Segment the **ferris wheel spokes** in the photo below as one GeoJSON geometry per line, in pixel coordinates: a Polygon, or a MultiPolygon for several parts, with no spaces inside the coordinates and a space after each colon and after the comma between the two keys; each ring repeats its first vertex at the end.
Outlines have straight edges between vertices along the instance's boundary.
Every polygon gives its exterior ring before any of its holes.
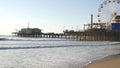
{"type": "Polygon", "coordinates": [[[109,5],[112,4],[119,4],[120,2],[120,0],[106,0],[103,2],[102,3],[98,9],[98,13],[97,18],[98,16],[98,22],[100,23],[105,22],[103,23],[107,22],[106,23],[110,22],[112,18],[116,15],[116,10],[114,10],[114,6],[111,10],[110,8],[113,7],[109,5]],[[111,11],[108,13],[110,14],[108,18],[110,18],[108,20],[104,21],[102,20],[102,16],[103,10],[107,5],[107,7],[110,6],[109,9],[107,10],[111,11]]]}

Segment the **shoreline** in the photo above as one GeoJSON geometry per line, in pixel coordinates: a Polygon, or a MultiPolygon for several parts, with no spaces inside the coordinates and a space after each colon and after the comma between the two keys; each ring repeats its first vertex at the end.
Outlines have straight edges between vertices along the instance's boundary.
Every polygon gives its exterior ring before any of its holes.
{"type": "Polygon", "coordinates": [[[115,54],[117,55],[113,55],[105,57],[105,58],[93,61],[87,65],[82,68],[117,68],[115,67],[120,68],[120,63],[119,65],[120,61],[120,54],[115,54]]]}

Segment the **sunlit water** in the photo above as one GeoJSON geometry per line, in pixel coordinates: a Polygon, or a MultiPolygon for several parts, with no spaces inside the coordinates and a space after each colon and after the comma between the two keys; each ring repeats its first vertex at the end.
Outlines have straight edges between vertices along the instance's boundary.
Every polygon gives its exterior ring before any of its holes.
{"type": "Polygon", "coordinates": [[[71,41],[63,39],[51,38],[26,38],[10,37],[2,36],[0,37],[5,38],[5,40],[1,40],[0,43],[0,68],[80,68],[86,65],[92,61],[101,59],[107,56],[113,55],[115,54],[119,54],[120,52],[120,42],[103,41],[95,42],[75,41],[71,41]]]}

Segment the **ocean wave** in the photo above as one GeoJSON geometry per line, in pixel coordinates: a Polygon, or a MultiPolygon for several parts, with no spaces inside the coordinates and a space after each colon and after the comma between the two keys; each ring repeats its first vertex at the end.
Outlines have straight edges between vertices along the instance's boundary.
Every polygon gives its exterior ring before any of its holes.
{"type": "MultiPolygon", "coordinates": [[[[42,45],[44,46],[41,45],[37,46],[39,45],[29,46],[10,46],[4,47],[0,47],[0,50],[6,50],[19,49],[34,49],[47,48],[63,48],[68,47],[66,48],[71,47],[75,47],[88,46],[108,46],[108,45],[100,44],[98,45],[56,45],[58,46],[52,45],[54,46],[48,45],[42,45]]],[[[111,46],[112,46],[113,45],[111,45],[111,46]]],[[[110,46],[110,45],[109,45],[109,46],[110,46]]]]}
{"type": "Polygon", "coordinates": [[[53,38],[0,38],[1,41],[65,41],[67,39],[63,39],[53,38]]]}
{"type": "Polygon", "coordinates": [[[5,38],[0,38],[0,40],[8,40],[5,38]]]}
{"type": "Polygon", "coordinates": [[[20,47],[16,46],[18,47],[0,47],[0,50],[4,50],[17,49],[31,49],[44,48],[54,48],[67,47],[78,47],[80,45],[70,45],[64,46],[66,45],[62,45],[58,46],[28,46],[24,47],[26,46],[20,47]]]}

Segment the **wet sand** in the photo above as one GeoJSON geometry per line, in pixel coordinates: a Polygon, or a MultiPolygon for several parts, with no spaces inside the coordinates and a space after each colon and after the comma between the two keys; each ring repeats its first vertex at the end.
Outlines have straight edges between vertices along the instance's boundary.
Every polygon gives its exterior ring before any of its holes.
{"type": "Polygon", "coordinates": [[[98,61],[96,61],[90,64],[83,68],[120,68],[120,55],[115,55],[117,56],[106,57],[105,59],[98,61]]]}

